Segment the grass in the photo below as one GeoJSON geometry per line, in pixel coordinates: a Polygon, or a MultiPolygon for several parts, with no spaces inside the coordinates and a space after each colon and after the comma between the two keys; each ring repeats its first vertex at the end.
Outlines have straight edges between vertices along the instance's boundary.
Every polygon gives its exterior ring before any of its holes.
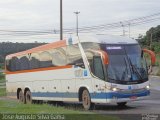
{"type": "Polygon", "coordinates": [[[0,100],[0,113],[3,114],[45,114],[52,114],[56,115],[57,114],[64,115],[66,119],[64,120],[89,120],[120,120],[116,117],[115,117],[104,115],[98,115],[91,112],[80,111],[76,110],[67,109],[63,107],[59,107],[53,106],[46,104],[40,105],[36,104],[32,104],[28,105],[16,102],[16,101],[11,100],[3,101],[5,100],[0,100]]]}
{"type": "Polygon", "coordinates": [[[4,88],[0,88],[0,98],[2,96],[6,96],[6,89],[4,88]]]}
{"type": "Polygon", "coordinates": [[[4,74],[0,72],[0,83],[3,82],[5,82],[5,75],[4,74]]]}

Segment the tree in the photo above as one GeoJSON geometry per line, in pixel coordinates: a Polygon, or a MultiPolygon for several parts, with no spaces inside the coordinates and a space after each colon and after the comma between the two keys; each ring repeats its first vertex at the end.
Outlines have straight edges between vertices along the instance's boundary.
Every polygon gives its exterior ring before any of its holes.
{"type": "Polygon", "coordinates": [[[147,47],[156,52],[156,53],[160,53],[160,25],[156,26],[158,27],[153,27],[151,28],[147,31],[145,36],[141,36],[140,34],[139,38],[139,42],[142,46],[143,47],[147,47]]]}

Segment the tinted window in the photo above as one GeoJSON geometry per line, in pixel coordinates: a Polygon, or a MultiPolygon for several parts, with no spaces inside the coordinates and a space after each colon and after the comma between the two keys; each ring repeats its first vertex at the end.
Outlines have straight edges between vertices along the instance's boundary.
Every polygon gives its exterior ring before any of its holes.
{"type": "Polygon", "coordinates": [[[103,66],[102,62],[101,57],[94,57],[93,61],[95,61],[93,63],[94,67],[93,71],[94,69],[94,75],[103,80],[105,79],[104,74],[103,66]]]}
{"type": "Polygon", "coordinates": [[[10,70],[10,62],[11,60],[10,59],[6,59],[5,63],[6,65],[7,70],[10,70]]]}
{"type": "Polygon", "coordinates": [[[37,53],[33,53],[31,54],[30,63],[30,69],[35,69],[40,67],[40,65],[39,54],[37,53]]]}
{"type": "Polygon", "coordinates": [[[10,70],[13,71],[20,70],[20,63],[18,58],[17,57],[13,57],[10,61],[10,70]]]}
{"type": "Polygon", "coordinates": [[[70,45],[72,46],[67,46],[67,63],[70,65],[83,64],[83,61],[81,53],[78,45],[70,45]]]}
{"type": "Polygon", "coordinates": [[[59,48],[51,50],[52,60],[53,67],[54,66],[65,66],[67,64],[66,59],[66,49],[64,46],[63,48],[59,48]]]}
{"type": "Polygon", "coordinates": [[[28,70],[30,65],[29,64],[30,61],[29,60],[27,57],[28,56],[25,56],[21,57],[19,61],[20,61],[20,69],[17,70],[28,70]]]}
{"type": "Polygon", "coordinates": [[[100,50],[100,48],[99,44],[95,43],[87,42],[86,43],[82,43],[82,46],[86,55],[87,58],[92,72],[94,75],[93,62],[93,56],[97,56],[98,54],[94,51],[99,50],[100,50]]]}
{"type": "Polygon", "coordinates": [[[50,67],[52,66],[52,57],[50,53],[46,51],[47,52],[43,52],[39,54],[40,58],[40,66],[41,68],[50,67]]]}
{"type": "Polygon", "coordinates": [[[30,53],[32,54],[22,56],[14,57],[10,59],[6,60],[6,66],[9,71],[27,70],[32,69],[44,68],[48,67],[59,66],[63,66],[67,65],[66,48],[67,47],[62,47],[64,48],[51,49],[51,50],[35,53],[30,53]]]}

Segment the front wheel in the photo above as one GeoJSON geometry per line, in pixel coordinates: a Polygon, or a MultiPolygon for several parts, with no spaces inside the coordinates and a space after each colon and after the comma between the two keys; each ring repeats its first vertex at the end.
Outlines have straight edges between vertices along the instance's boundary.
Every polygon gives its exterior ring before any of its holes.
{"type": "Polygon", "coordinates": [[[91,103],[91,98],[89,94],[88,90],[83,90],[82,95],[82,100],[83,106],[85,110],[89,110],[93,109],[93,103],[91,103]]]}
{"type": "Polygon", "coordinates": [[[126,106],[127,102],[119,102],[121,103],[117,103],[117,104],[119,107],[123,107],[126,106]]]}

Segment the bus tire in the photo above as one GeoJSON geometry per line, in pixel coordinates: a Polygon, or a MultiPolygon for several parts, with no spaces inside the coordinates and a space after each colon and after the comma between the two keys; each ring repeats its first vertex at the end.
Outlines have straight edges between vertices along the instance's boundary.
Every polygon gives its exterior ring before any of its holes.
{"type": "Polygon", "coordinates": [[[18,94],[18,101],[22,103],[24,103],[24,95],[21,89],[18,94]]]}
{"type": "Polygon", "coordinates": [[[92,102],[91,103],[91,98],[89,93],[88,90],[84,89],[86,90],[83,90],[82,95],[82,100],[83,106],[85,110],[89,110],[93,109],[93,105],[94,106],[92,102]]]}
{"type": "Polygon", "coordinates": [[[25,96],[25,103],[28,104],[32,104],[32,99],[31,92],[28,90],[27,89],[25,96]]]}
{"type": "Polygon", "coordinates": [[[127,102],[119,102],[121,103],[117,103],[117,104],[119,107],[123,107],[126,106],[127,102]]]}

